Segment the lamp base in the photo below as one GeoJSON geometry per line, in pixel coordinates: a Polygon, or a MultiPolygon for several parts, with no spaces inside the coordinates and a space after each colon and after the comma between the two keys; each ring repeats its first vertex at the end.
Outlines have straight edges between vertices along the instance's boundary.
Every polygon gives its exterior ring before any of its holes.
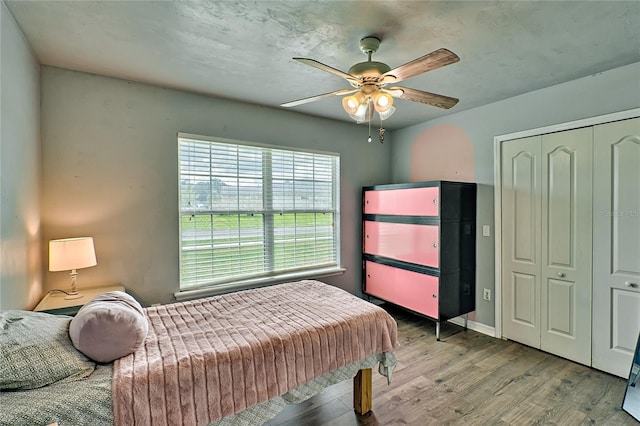
{"type": "Polygon", "coordinates": [[[74,293],[76,294],[68,294],[63,298],[66,300],[78,299],[83,297],[83,295],[78,293],[74,293]]]}

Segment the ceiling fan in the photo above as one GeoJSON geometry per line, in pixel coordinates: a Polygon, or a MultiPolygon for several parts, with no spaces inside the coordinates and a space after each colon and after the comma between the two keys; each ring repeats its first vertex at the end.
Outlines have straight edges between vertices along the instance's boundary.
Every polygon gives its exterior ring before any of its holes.
{"type": "Polygon", "coordinates": [[[372,55],[378,50],[381,42],[379,38],[371,36],[360,39],[360,50],[368,56],[368,61],[355,64],[346,73],[312,59],[304,58],[292,58],[295,60],[346,79],[351,85],[353,89],[345,89],[284,103],[281,107],[293,107],[328,97],[345,95],[342,101],[343,109],[358,123],[370,122],[374,111],[378,112],[381,120],[389,118],[395,110],[393,103],[393,98],[399,98],[447,109],[451,108],[457,103],[458,99],[414,89],[399,86],[387,87],[387,85],[396,83],[409,78],[459,61],[459,56],[446,49],[442,48],[393,69],[386,64],[370,60],[372,55]]]}

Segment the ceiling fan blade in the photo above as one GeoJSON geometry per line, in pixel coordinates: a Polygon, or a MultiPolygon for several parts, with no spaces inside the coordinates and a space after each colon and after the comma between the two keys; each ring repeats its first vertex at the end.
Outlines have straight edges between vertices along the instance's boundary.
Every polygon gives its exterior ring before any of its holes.
{"type": "Polygon", "coordinates": [[[331,73],[352,82],[361,83],[360,79],[354,76],[334,68],[324,64],[312,59],[304,58],[292,58],[295,60],[304,64],[306,64],[327,72],[331,73]]]}
{"type": "Polygon", "coordinates": [[[428,54],[389,71],[380,76],[380,83],[385,83],[383,84],[398,82],[423,73],[460,61],[460,59],[456,54],[444,48],[442,48],[428,54]]]}
{"type": "Polygon", "coordinates": [[[430,105],[446,109],[449,109],[458,103],[458,99],[436,94],[403,87],[393,87],[384,90],[392,95],[392,96],[412,101],[430,105]]]}
{"type": "Polygon", "coordinates": [[[324,98],[333,96],[337,96],[351,94],[356,92],[360,89],[343,89],[323,94],[301,99],[281,104],[282,107],[292,107],[300,105],[318,100],[324,98]]]}

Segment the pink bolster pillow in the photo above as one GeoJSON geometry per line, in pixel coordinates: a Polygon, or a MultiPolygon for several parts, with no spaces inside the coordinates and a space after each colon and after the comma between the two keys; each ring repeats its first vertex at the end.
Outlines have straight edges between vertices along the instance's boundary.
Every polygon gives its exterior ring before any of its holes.
{"type": "Polygon", "coordinates": [[[83,306],[72,320],[69,327],[69,334],[76,349],[95,361],[103,363],[110,362],[134,352],[144,341],[148,332],[148,321],[140,304],[129,294],[119,291],[113,291],[98,295],[92,300],[83,306]]]}

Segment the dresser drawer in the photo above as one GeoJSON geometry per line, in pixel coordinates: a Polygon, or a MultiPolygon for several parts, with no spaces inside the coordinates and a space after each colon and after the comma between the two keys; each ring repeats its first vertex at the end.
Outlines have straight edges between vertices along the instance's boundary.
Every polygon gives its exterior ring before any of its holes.
{"type": "Polygon", "coordinates": [[[370,190],[364,191],[363,210],[365,214],[380,214],[397,215],[420,216],[439,216],[439,197],[440,199],[439,187],[436,186],[432,187],[426,187],[399,189],[381,190],[370,190]]]}
{"type": "Polygon", "coordinates": [[[364,253],[382,256],[394,259],[438,268],[439,264],[439,227],[433,225],[395,223],[371,221],[364,221],[364,253]]]}
{"type": "Polygon", "coordinates": [[[419,273],[372,262],[365,261],[365,293],[399,305],[433,318],[438,318],[438,277],[419,273]]]}

